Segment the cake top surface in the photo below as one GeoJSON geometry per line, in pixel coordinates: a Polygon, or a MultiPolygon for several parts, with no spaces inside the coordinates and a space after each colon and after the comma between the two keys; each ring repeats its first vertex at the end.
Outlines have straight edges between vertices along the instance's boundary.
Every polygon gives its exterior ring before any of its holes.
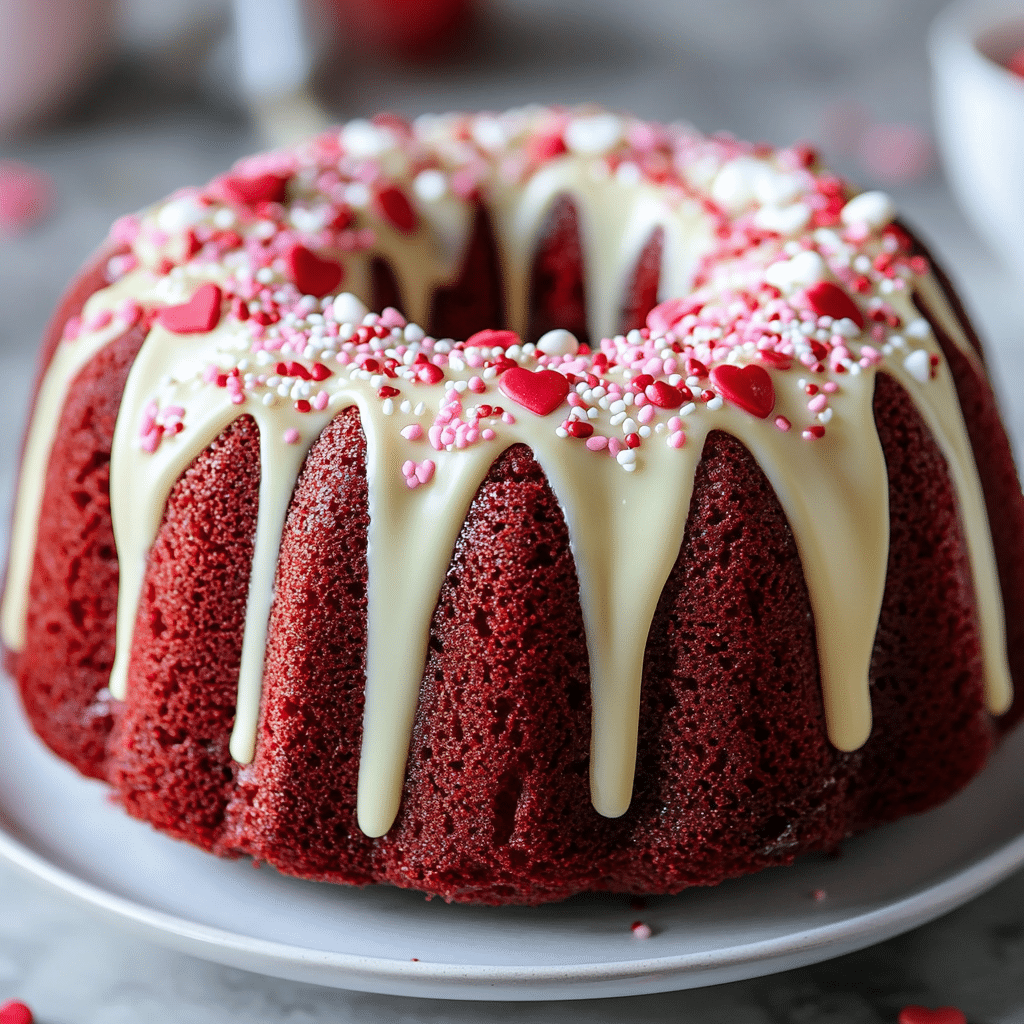
{"type": "MultiPolygon", "coordinates": [[[[658,596],[680,549],[697,462],[708,432],[723,429],[747,445],[771,480],[794,531],[814,611],[829,735],[844,750],[862,744],[871,727],[867,672],[885,577],[888,528],[885,466],[872,419],[873,374],[888,372],[904,386],[943,448],[957,487],[976,576],[995,578],[980,491],[951,382],[932,328],[936,321],[980,372],[984,370],[886,196],[873,191],[854,196],[802,146],[773,149],[599,110],[537,107],[491,114],[352,121],[295,148],[247,158],[203,188],[189,188],[112,228],[108,284],[69,324],[42,388],[35,420],[53,423],[73,375],[98,350],[140,322],[149,333],[129,378],[113,444],[111,493],[122,580],[113,694],[123,697],[136,600],[167,495],[184,468],[238,415],[255,417],[263,451],[260,508],[232,754],[251,761],[256,741],[262,662],[281,527],[304,456],[332,416],[357,404],[367,438],[371,512],[366,711],[360,781],[360,823],[374,835],[387,830],[396,810],[431,614],[465,512],[492,461],[511,443],[530,444],[565,512],[579,571],[594,696],[593,791],[603,813],[620,814],[630,802],[643,645],[658,596]],[[527,340],[529,272],[544,223],[563,196],[579,214],[591,345],[561,327],[527,340]],[[478,207],[491,219],[504,278],[507,320],[463,338],[434,338],[426,332],[432,294],[459,273],[478,207]],[[661,240],[660,300],[640,327],[617,334],[623,292],[648,241],[661,240]],[[395,272],[405,307],[370,311],[372,262],[381,257],[395,272]],[[422,637],[422,644],[388,644],[397,635],[422,637]]],[[[1009,702],[997,598],[980,589],[993,708],[1009,702]]],[[[40,501],[48,432],[27,452],[28,507],[40,501]]],[[[14,647],[25,605],[7,600],[4,631],[14,647]]],[[[15,524],[31,552],[31,513],[15,524]]]]}

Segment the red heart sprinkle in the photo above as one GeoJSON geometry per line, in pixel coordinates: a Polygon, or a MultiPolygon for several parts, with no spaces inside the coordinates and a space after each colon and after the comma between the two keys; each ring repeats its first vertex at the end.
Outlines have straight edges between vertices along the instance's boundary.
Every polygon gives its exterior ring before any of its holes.
{"type": "Polygon", "coordinates": [[[670,385],[666,382],[658,380],[649,385],[645,390],[645,395],[652,404],[660,408],[673,409],[680,407],[685,399],[691,398],[691,394],[687,388],[685,395],[682,389],[670,385]]]}
{"type": "Polygon", "coordinates": [[[296,244],[289,248],[285,255],[285,260],[292,280],[302,294],[310,295],[320,298],[334,291],[344,278],[344,269],[339,263],[319,256],[302,245],[296,244]]]}
{"type": "Polygon", "coordinates": [[[836,320],[848,318],[860,328],[864,328],[864,320],[862,312],[850,296],[841,288],[833,283],[824,281],[807,288],[805,294],[808,302],[815,313],[819,316],[828,316],[836,320]]]}
{"type": "Polygon", "coordinates": [[[416,228],[418,223],[418,217],[404,192],[395,186],[391,185],[377,190],[374,197],[380,215],[399,231],[406,234],[413,232],[416,228]]]}
{"type": "Polygon", "coordinates": [[[475,333],[465,340],[466,347],[487,347],[491,348],[498,347],[504,349],[520,343],[520,337],[516,332],[508,330],[485,329],[475,333]]]}
{"type": "Polygon", "coordinates": [[[952,1006],[941,1007],[934,1010],[918,1005],[909,1005],[900,1011],[898,1019],[899,1024],[966,1024],[966,1015],[960,1010],[952,1006]]]}
{"type": "Polygon", "coordinates": [[[9,1000],[0,1007],[0,1024],[32,1024],[34,1018],[31,1010],[25,1003],[15,1000],[9,1000]]]}
{"type": "Polygon", "coordinates": [[[556,410],[565,400],[571,388],[565,376],[553,370],[542,370],[534,372],[520,366],[516,366],[507,370],[499,379],[499,388],[509,398],[538,416],[545,416],[556,410]]]}
{"type": "Polygon", "coordinates": [[[240,205],[254,205],[259,202],[281,202],[285,199],[288,176],[268,173],[250,177],[232,176],[223,180],[223,189],[229,199],[240,205]]]}
{"type": "Polygon", "coordinates": [[[222,294],[221,289],[213,283],[206,283],[199,287],[188,302],[174,306],[165,307],[157,313],[157,320],[166,330],[179,334],[205,333],[213,330],[220,321],[222,294]]]}
{"type": "Polygon", "coordinates": [[[742,367],[731,364],[720,364],[710,370],[710,378],[714,387],[725,400],[759,418],[767,418],[775,407],[775,396],[774,387],[770,376],[765,369],[755,364],[750,364],[742,367]]]}
{"type": "Polygon", "coordinates": [[[757,354],[759,359],[773,367],[782,370],[789,370],[792,365],[792,359],[789,357],[771,350],[759,350],[757,354]]]}

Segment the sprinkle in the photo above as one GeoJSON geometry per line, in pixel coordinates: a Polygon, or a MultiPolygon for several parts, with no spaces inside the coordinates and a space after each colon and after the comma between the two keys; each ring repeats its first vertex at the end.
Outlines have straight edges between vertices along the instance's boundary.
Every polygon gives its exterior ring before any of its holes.
{"type": "Polygon", "coordinates": [[[30,1008],[23,1002],[16,1000],[10,1000],[0,1005],[0,1024],[33,1024],[34,1017],[30,1008]]]}
{"type": "Polygon", "coordinates": [[[645,940],[651,938],[653,933],[652,928],[644,922],[640,921],[635,921],[630,926],[632,934],[638,939],[645,940]]]}
{"type": "Polygon", "coordinates": [[[300,438],[300,434],[298,430],[294,428],[287,428],[282,435],[285,443],[290,444],[294,444],[298,442],[300,438]]]}
{"type": "Polygon", "coordinates": [[[911,352],[903,361],[903,366],[912,377],[920,383],[925,383],[929,380],[931,373],[931,366],[928,352],[922,349],[911,352]]]}
{"type": "Polygon", "coordinates": [[[549,356],[574,356],[578,353],[579,343],[575,335],[565,329],[554,329],[544,334],[536,343],[539,350],[549,356]]]}
{"type": "Polygon", "coordinates": [[[775,418],[775,424],[778,429],[783,432],[788,432],[791,428],[791,422],[784,416],[781,415],[775,418]]]}
{"type": "Polygon", "coordinates": [[[403,428],[400,433],[406,440],[415,441],[422,439],[424,432],[421,425],[417,424],[410,424],[403,428]]]}

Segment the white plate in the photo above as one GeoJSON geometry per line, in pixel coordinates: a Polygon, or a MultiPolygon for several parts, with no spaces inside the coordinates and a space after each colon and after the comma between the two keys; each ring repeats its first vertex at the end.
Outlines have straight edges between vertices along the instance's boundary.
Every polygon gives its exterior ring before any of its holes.
{"type": "Polygon", "coordinates": [[[941,808],[850,841],[841,858],[807,857],[796,865],[708,889],[649,900],[646,910],[636,912],[625,897],[585,896],[543,909],[460,907],[388,887],[357,889],[294,880],[243,861],[223,861],[157,834],[108,803],[106,786],[82,778],[46,750],[25,725],[12,687],[0,680],[0,856],[143,936],[184,952],[247,970],[335,987],[394,994],[467,999],[563,999],[659,992],[724,982],[783,970],[858,949],[927,921],[962,903],[1009,875],[1024,859],[1024,731],[1012,739],[968,790],[941,808]],[[633,937],[629,924],[641,917],[655,932],[647,941],[633,937]]]}

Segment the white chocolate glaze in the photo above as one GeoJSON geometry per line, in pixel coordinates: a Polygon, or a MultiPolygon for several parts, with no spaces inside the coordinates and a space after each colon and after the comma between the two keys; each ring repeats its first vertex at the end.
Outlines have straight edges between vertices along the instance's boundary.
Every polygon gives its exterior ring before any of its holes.
{"type": "Polygon", "coordinates": [[[288,177],[287,192],[259,206],[224,197],[230,183],[180,194],[129,225],[137,267],[87,301],[80,330],[63,340],[43,382],[26,449],[3,616],[3,639],[14,651],[22,648],[35,532],[59,411],[75,374],[124,328],[127,299],[149,309],[180,305],[214,282],[225,296],[213,329],[188,333],[154,324],[128,376],[111,455],[111,504],[120,568],[116,658],[109,689],[122,700],[131,689],[131,641],[147,559],[171,488],[190,463],[240,414],[254,417],[260,434],[260,493],[231,755],[246,764],[256,755],[264,656],[282,528],[306,453],[335,414],[355,404],[366,436],[369,503],[367,673],[358,794],[358,825],[371,837],[386,834],[398,812],[432,615],[466,512],[491,465],[505,447],[529,445],[563,509],[578,573],[592,684],[591,791],[599,813],[620,816],[631,803],[644,650],[658,599],[680,552],[698,463],[709,431],[724,430],[746,445],[771,482],[793,531],[813,610],[828,737],[842,751],[862,746],[871,732],[869,668],[886,576],[889,531],[887,474],[871,411],[876,372],[890,373],[911,396],[945,456],[959,503],[978,600],[989,710],[998,715],[1012,700],[995,563],[981,490],[952,381],[936,340],[913,306],[912,291],[979,372],[985,372],[931,274],[897,253],[886,197],[855,198],[842,213],[825,208],[835,190],[793,150],[771,154],[605,113],[530,109],[496,117],[420,119],[410,132],[358,122],[296,150],[251,159],[235,172],[246,183],[270,173],[288,177]],[[561,196],[570,198],[579,220],[593,354],[577,353],[574,340],[560,336],[544,351],[514,341],[469,345],[423,337],[433,292],[456,279],[469,237],[477,193],[493,221],[511,329],[526,330],[532,261],[544,223],[561,196]],[[661,299],[644,332],[614,335],[638,255],[656,230],[663,232],[661,299]],[[412,325],[394,311],[368,315],[363,325],[338,323],[332,311],[360,308],[339,291],[370,301],[370,263],[377,255],[392,266],[412,325]],[[289,245],[300,245],[343,272],[323,297],[304,295],[289,245]],[[515,391],[524,371],[561,374],[553,406],[515,391]],[[720,366],[772,391],[764,409],[733,393],[720,366]],[[670,299],[692,293],[698,305],[675,316],[670,299]],[[693,357],[712,369],[712,380],[684,368],[693,357]],[[270,311],[281,319],[255,328],[253,317],[270,311]]]}

